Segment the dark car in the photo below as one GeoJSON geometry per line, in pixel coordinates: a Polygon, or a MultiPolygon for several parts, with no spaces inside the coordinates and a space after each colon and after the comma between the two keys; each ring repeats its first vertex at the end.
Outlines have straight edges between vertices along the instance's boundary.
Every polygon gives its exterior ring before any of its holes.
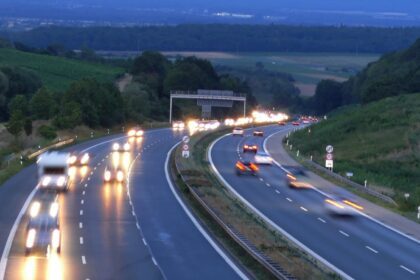
{"type": "Polygon", "coordinates": [[[243,153],[249,152],[256,153],[257,153],[258,148],[257,145],[253,144],[244,144],[243,149],[243,153]]]}
{"type": "Polygon", "coordinates": [[[258,169],[257,165],[251,162],[247,161],[237,161],[236,166],[235,164],[236,174],[239,175],[255,175],[258,171],[258,169]]]}

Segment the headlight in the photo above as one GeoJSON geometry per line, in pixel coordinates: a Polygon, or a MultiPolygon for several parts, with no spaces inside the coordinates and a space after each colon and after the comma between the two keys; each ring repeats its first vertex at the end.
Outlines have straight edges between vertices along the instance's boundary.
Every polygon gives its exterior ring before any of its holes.
{"type": "Polygon", "coordinates": [[[121,170],[117,172],[117,181],[122,182],[124,179],[124,175],[122,171],[121,170]]]}
{"type": "Polygon", "coordinates": [[[59,206],[57,202],[55,202],[51,204],[49,213],[51,217],[56,217],[58,213],[59,206]]]}
{"type": "Polygon", "coordinates": [[[58,229],[54,229],[52,233],[52,237],[51,244],[54,249],[57,249],[60,245],[60,231],[58,229]]]}
{"type": "Polygon", "coordinates": [[[41,206],[40,202],[36,201],[32,203],[30,210],[30,215],[32,218],[36,217],[39,213],[40,208],[41,206]]]}
{"type": "Polygon", "coordinates": [[[87,164],[89,160],[89,154],[85,153],[82,157],[80,161],[81,164],[87,164]]]}
{"type": "Polygon", "coordinates": [[[57,182],[57,186],[61,187],[65,185],[66,181],[66,180],[64,176],[62,176],[58,178],[57,182]]]}
{"type": "Polygon", "coordinates": [[[71,166],[72,165],[75,164],[77,160],[77,156],[73,155],[69,157],[68,162],[71,166]]]}
{"type": "Polygon", "coordinates": [[[112,147],[113,150],[115,151],[119,150],[120,146],[118,143],[114,143],[112,147]]]}
{"type": "Polygon", "coordinates": [[[104,177],[105,182],[106,181],[110,181],[111,177],[111,172],[107,170],[106,172],[105,170],[104,177]]]}
{"type": "Polygon", "coordinates": [[[136,132],[135,130],[131,130],[128,132],[128,136],[130,137],[135,136],[136,132]]]}
{"type": "Polygon", "coordinates": [[[32,248],[34,244],[36,235],[36,230],[34,229],[30,229],[27,236],[26,243],[26,248],[32,248]]]}
{"type": "Polygon", "coordinates": [[[48,177],[44,177],[42,181],[42,186],[48,186],[51,180],[51,177],[47,176],[48,177]]]}
{"type": "Polygon", "coordinates": [[[130,144],[129,143],[125,143],[123,147],[125,151],[129,151],[130,149],[130,144]]]}
{"type": "Polygon", "coordinates": [[[136,136],[140,137],[143,136],[144,133],[143,130],[139,130],[138,132],[137,130],[136,136]]]}

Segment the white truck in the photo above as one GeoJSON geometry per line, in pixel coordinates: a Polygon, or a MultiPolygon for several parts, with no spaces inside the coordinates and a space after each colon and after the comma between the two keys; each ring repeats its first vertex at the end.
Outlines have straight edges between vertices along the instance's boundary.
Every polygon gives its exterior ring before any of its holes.
{"type": "Polygon", "coordinates": [[[44,153],[38,157],[37,161],[38,169],[38,187],[41,189],[45,189],[59,191],[67,191],[69,187],[69,165],[70,154],[66,153],[53,151],[44,153]]]}

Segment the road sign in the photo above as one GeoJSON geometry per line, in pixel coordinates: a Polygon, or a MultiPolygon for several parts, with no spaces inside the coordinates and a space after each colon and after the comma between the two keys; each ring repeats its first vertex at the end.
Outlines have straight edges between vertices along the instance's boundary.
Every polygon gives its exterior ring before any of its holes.
{"type": "Polygon", "coordinates": [[[185,158],[189,158],[190,154],[189,150],[185,150],[183,151],[182,152],[182,157],[185,158]]]}
{"type": "Polygon", "coordinates": [[[328,145],[327,147],[326,145],[326,149],[327,153],[332,153],[333,151],[333,146],[332,145],[328,145]]]}
{"type": "Polygon", "coordinates": [[[325,163],[325,167],[327,168],[331,168],[332,170],[333,166],[333,160],[326,160],[325,163]]]}
{"type": "Polygon", "coordinates": [[[184,144],[182,148],[183,148],[184,151],[188,151],[189,150],[189,146],[186,144],[184,144]]]}
{"type": "Polygon", "coordinates": [[[331,153],[327,153],[326,155],[326,159],[329,160],[333,160],[333,154],[331,153]]]}
{"type": "Polygon", "coordinates": [[[183,142],[185,143],[189,143],[190,139],[189,136],[184,136],[182,139],[183,142]]]}

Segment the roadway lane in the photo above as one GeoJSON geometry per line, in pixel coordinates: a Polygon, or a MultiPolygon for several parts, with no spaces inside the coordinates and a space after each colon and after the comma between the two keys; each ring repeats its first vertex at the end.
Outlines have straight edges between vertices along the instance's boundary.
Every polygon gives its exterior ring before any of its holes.
{"type": "MultiPolygon", "coordinates": [[[[212,159],[219,172],[224,178],[243,198],[249,202],[273,222],[326,260],[352,277],[358,279],[419,279],[420,267],[420,245],[364,217],[349,219],[334,218],[327,214],[323,206],[324,196],[313,190],[294,190],[286,187],[284,172],[276,166],[266,167],[261,167],[258,177],[238,177],[234,172],[234,165],[238,157],[249,158],[253,156],[239,152],[237,147],[242,147],[243,143],[255,143],[261,148],[265,139],[251,136],[243,138],[228,136],[223,138],[214,145],[212,152],[212,159]]],[[[282,129],[292,129],[290,128],[269,127],[264,129],[266,136],[282,129]]]]}
{"type": "MultiPolygon", "coordinates": [[[[166,155],[171,147],[180,140],[181,134],[175,134],[169,129],[146,131],[143,142],[134,144],[135,148],[125,162],[125,168],[129,169],[129,162],[136,158],[131,170],[130,190],[131,196],[127,196],[127,187],[122,185],[104,185],[102,181],[105,166],[112,164],[111,144],[122,135],[87,142],[67,149],[73,151],[89,150],[92,156],[89,169],[84,170],[84,177],[78,169],[78,177],[68,193],[59,197],[61,208],[62,251],[60,257],[39,255],[28,258],[23,256],[25,217],[19,226],[12,244],[6,270],[6,279],[157,279],[161,278],[178,279],[208,278],[216,276],[234,280],[238,275],[226,261],[208,242],[183,211],[170,190],[164,174],[164,166],[166,155]]],[[[0,188],[0,199],[3,209],[10,209],[10,212],[1,211],[0,222],[3,233],[0,237],[0,248],[4,248],[8,234],[25,200],[36,184],[36,166],[31,166],[13,177],[0,188]]],[[[126,137],[117,141],[122,144],[126,141],[126,137]]]]}

